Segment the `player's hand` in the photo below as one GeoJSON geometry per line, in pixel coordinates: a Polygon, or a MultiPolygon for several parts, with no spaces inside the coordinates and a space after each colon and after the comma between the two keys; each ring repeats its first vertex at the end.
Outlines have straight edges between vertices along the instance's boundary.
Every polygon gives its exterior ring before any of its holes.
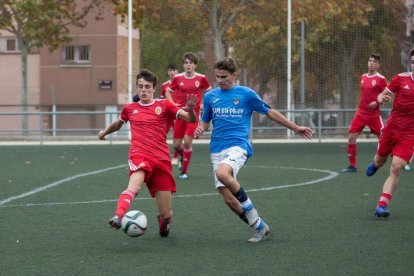
{"type": "Polygon", "coordinates": [[[104,131],[102,130],[101,129],[98,135],[100,141],[101,140],[106,140],[106,138],[104,134],[104,131]]]}
{"type": "Polygon", "coordinates": [[[197,139],[202,135],[203,135],[205,131],[203,127],[200,125],[195,129],[194,134],[194,138],[197,139]]]}
{"type": "Polygon", "coordinates": [[[188,111],[189,110],[194,110],[195,107],[197,103],[197,97],[194,95],[187,95],[187,101],[186,105],[184,109],[188,111]]]}
{"type": "Polygon", "coordinates": [[[375,101],[374,101],[370,103],[369,102],[368,106],[371,110],[376,108],[378,105],[379,104],[375,101]]]}
{"type": "Polygon", "coordinates": [[[377,101],[380,103],[388,103],[390,102],[392,98],[392,94],[390,92],[386,92],[384,93],[380,93],[377,98],[377,101]]]}
{"type": "Polygon", "coordinates": [[[303,137],[310,140],[312,139],[313,133],[312,129],[311,129],[307,127],[300,126],[296,131],[296,133],[297,133],[303,137]]]}

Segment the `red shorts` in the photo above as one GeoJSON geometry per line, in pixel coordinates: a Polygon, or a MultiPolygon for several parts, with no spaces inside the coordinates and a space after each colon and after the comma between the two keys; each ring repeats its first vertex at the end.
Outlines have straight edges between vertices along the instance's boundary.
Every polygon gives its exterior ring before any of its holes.
{"type": "Polygon", "coordinates": [[[349,129],[349,133],[358,133],[362,132],[366,125],[367,126],[368,126],[373,134],[375,134],[379,136],[384,125],[382,119],[380,115],[374,116],[369,116],[363,115],[358,112],[357,112],[354,117],[350,125],[349,129]]]}
{"type": "Polygon", "coordinates": [[[192,123],[190,123],[186,121],[178,119],[179,120],[175,120],[173,132],[173,138],[176,139],[182,139],[186,135],[193,137],[194,135],[195,129],[197,128],[198,124],[198,122],[192,123]]]}
{"type": "Polygon", "coordinates": [[[386,128],[385,127],[380,137],[378,146],[377,151],[377,155],[382,157],[386,157],[390,155],[399,157],[410,163],[412,159],[414,152],[414,135],[406,135],[392,131],[386,128]]]}
{"type": "Polygon", "coordinates": [[[158,191],[170,191],[175,194],[176,190],[176,186],[174,178],[172,173],[172,169],[170,160],[166,161],[160,161],[151,159],[138,155],[134,155],[129,157],[130,159],[128,160],[130,172],[129,175],[139,170],[145,170],[145,182],[150,193],[152,197],[155,197],[155,193],[158,191]]]}

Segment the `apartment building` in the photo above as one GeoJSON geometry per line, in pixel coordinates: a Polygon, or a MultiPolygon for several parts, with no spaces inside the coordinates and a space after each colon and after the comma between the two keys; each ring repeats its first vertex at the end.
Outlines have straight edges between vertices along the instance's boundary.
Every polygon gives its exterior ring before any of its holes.
{"type": "MultiPolygon", "coordinates": [[[[111,7],[107,7],[103,15],[103,20],[97,21],[91,15],[88,19],[88,25],[84,28],[71,28],[70,35],[72,41],[51,52],[46,47],[30,52],[28,59],[28,112],[45,111],[62,111],[70,113],[84,111],[116,111],[128,101],[128,33],[127,24],[121,21],[119,17],[113,15],[111,7]]],[[[11,33],[1,32],[0,37],[0,112],[17,112],[22,111],[21,102],[21,65],[19,48],[15,38],[11,33]]],[[[29,116],[29,129],[39,129],[39,124],[42,128],[53,130],[44,134],[49,135],[65,135],[65,129],[91,129],[91,133],[96,129],[104,127],[108,122],[108,117],[84,114],[80,115],[68,115],[57,116],[29,116]]],[[[3,116],[0,120],[0,129],[7,130],[15,130],[21,128],[21,116],[3,116]]],[[[134,76],[139,66],[139,30],[133,30],[132,63],[134,76]]],[[[80,131],[79,135],[86,134],[80,131]]],[[[77,133],[66,134],[72,135],[77,133]]]]}

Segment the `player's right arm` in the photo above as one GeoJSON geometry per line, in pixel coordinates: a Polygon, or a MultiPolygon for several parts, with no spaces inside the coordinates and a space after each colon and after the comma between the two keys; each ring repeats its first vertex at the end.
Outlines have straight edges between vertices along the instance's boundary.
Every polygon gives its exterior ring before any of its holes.
{"type": "Polygon", "coordinates": [[[389,103],[391,101],[393,93],[386,88],[385,88],[383,92],[382,92],[377,96],[377,100],[380,104],[389,103]]]}
{"type": "Polygon", "coordinates": [[[174,101],[171,94],[172,93],[174,92],[168,87],[165,92],[165,98],[169,99],[168,100],[176,105],[177,105],[174,101]]]}
{"type": "Polygon", "coordinates": [[[99,135],[98,133],[99,140],[106,140],[106,135],[110,134],[117,131],[121,128],[124,123],[119,117],[118,119],[111,124],[105,129],[104,130],[100,130],[99,135]]]}

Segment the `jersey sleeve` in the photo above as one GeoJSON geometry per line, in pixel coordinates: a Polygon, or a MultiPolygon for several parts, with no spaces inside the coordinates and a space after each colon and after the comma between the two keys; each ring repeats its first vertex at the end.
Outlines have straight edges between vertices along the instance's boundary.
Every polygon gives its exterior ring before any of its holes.
{"type": "Polygon", "coordinates": [[[266,115],[271,107],[262,100],[258,94],[253,91],[251,91],[251,98],[250,100],[253,107],[253,110],[261,114],[266,115]]]}
{"type": "Polygon", "coordinates": [[[179,111],[183,110],[181,109],[177,106],[168,100],[166,100],[166,104],[167,112],[169,116],[170,117],[174,117],[174,119],[177,118],[179,111]]]}
{"type": "Polygon", "coordinates": [[[125,105],[122,110],[119,118],[125,123],[129,121],[129,119],[127,111],[127,105],[125,105]]]}
{"type": "Polygon", "coordinates": [[[381,93],[387,86],[387,80],[385,78],[381,78],[381,81],[379,86],[380,90],[381,93]]]}
{"type": "Polygon", "coordinates": [[[204,77],[203,80],[203,88],[206,90],[210,88],[211,86],[211,85],[206,77],[204,77]]]}
{"type": "Polygon", "coordinates": [[[212,94],[210,93],[205,93],[203,99],[203,110],[201,118],[202,123],[203,122],[207,122],[211,121],[212,117],[211,102],[211,98],[212,94]]]}
{"type": "Polygon", "coordinates": [[[178,81],[178,77],[174,77],[171,81],[171,83],[169,87],[170,90],[175,91],[177,88],[178,81]]]}
{"type": "Polygon", "coordinates": [[[398,75],[394,77],[391,81],[387,87],[387,90],[392,93],[394,94],[397,93],[400,85],[401,78],[398,75]]]}

